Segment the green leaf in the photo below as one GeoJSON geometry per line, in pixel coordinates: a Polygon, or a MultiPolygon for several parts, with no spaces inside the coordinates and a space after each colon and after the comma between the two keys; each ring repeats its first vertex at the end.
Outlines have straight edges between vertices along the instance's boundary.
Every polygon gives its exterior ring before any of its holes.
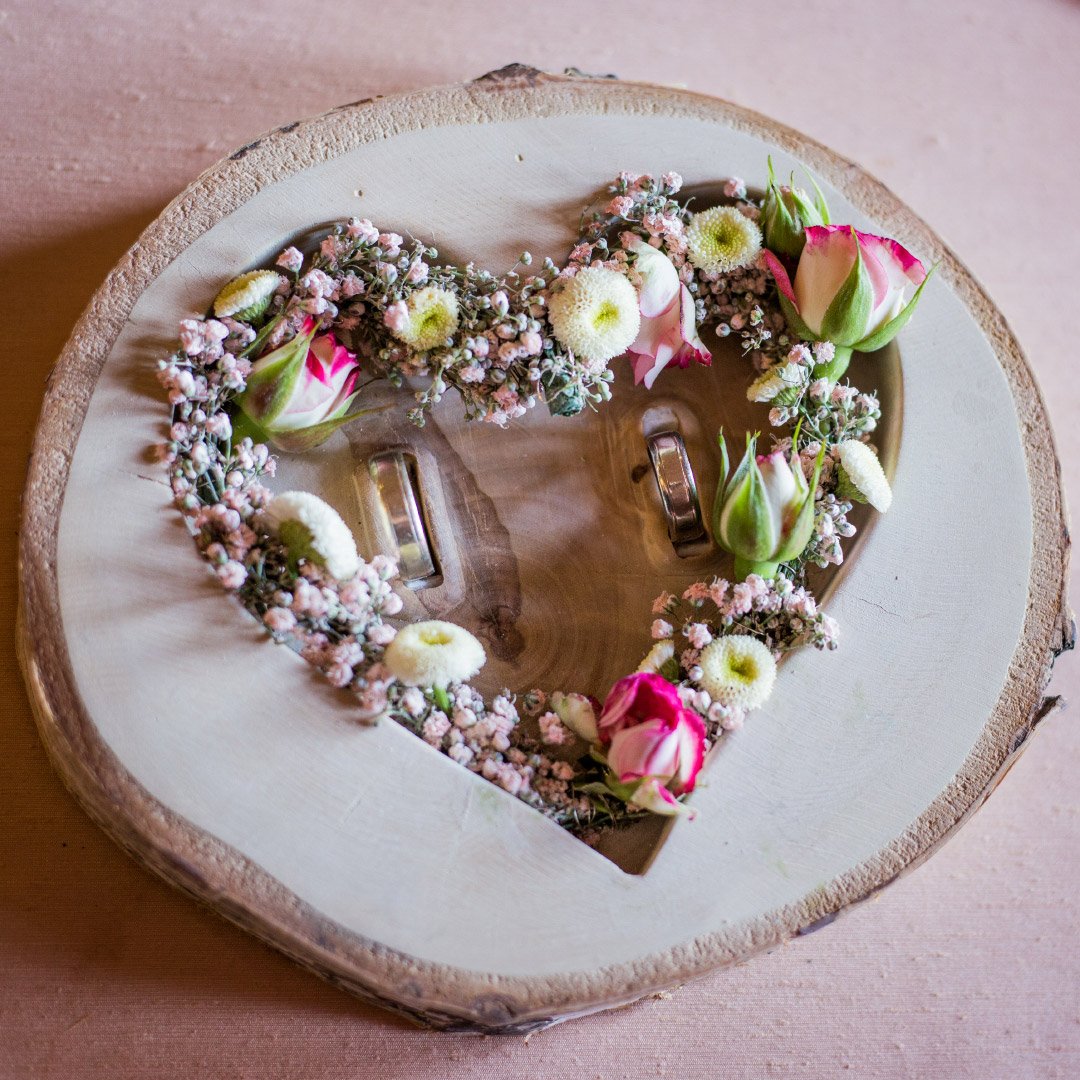
{"type": "Polygon", "coordinates": [[[587,794],[603,796],[611,796],[612,792],[604,783],[597,781],[593,781],[587,783],[574,785],[576,790],[587,794]]]}
{"type": "Polygon", "coordinates": [[[728,486],[728,476],[730,465],[726,442],[723,432],[723,428],[720,428],[717,435],[717,441],[719,446],[721,458],[721,465],[720,478],[714,500],[713,513],[714,519],[717,521],[728,486]]]}
{"type": "Polygon", "coordinates": [[[920,299],[924,288],[936,270],[939,264],[935,263],[917,289],[911,300],[901,311],[898,315],[852,347],[862,352],[870,352],[882,347],[893,339],[897,334],[911,318],[920,299]]]}
{"type": "Polygon", "coordinates": [[[853,346],[853,339],[866,325],[873,307],[873,288],[864,264],[855,230],[851,226],[851,235],[855,245],[855,259],[850,272],[824,314],[819,337],[848,346],[853,346]]]}
{"type": "MultiPolygon", "coordinates": [[[[269,432],[268,437],[278,449],[293,453],[301,453],[315,448],[324,442],[341,427],[365,416],[384,411],[390,408],[392,404],[388,403],[345,415],[339,410],[335,417],[305,428],[283,432],[269,432]]],[[[351,395],[343,408],[352,404],[357,395],[351,395]]]]}
{"type": "Polygon", "coordinates": [[[609,793],[624,802],[629,802],[632,797],[643,782],[643,780],[637,780],[626,783],[620,782],[613,773],[608,773],[605,780],[609,793]]]}
{"type": "Polygon", "coordinates": [[[674,655],[665,661],[660,667],[659,672],[664,678],[673,683],[679,682],[679,664],[674,655]]]}
{"type": "Polygon", "coordinates": [[[830,215],[826,200],[816,180],[812,174],[807,171],[807,176],[815,191],[815,205],[821,218],[821,224],[826,225],[831,225],[830,215]]]}
{"type": "Polygon", "coordinates": [[[451,708],[451,700],[445,688],[437,686],[433,686],[431,691],[434,702],[443,712],[449,712],[451,708]]]}
{"type": "Polygon", "coordinates": [[[282,316],[279,314],[264,325],[258,332],[253,340],[238,356],[246,358],[256,354],[260,351],[274,329],[281,320],[282,316]]]}

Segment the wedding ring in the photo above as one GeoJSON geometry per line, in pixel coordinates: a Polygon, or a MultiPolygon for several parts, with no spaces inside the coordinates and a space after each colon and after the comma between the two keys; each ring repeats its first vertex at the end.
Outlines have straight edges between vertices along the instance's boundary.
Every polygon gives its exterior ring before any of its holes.
{"type": "Polygon", "coordinates": [[[695,480],[681,435],[676,431],[668,430],[647,436],[648,452],[659,490],[666,519],[668,536],[674,546],[699,539],[705,534],[695,480]]]}
{"type": "Polygon", "coordinates": [[[387,450],[372,456],[368,462],[369,472],[376,488],[389,531],[396,545],[400,573],[405,585],[416,588],[439,573],[418,495],[417,470],[414,456],[400,450],[387,450]]]}

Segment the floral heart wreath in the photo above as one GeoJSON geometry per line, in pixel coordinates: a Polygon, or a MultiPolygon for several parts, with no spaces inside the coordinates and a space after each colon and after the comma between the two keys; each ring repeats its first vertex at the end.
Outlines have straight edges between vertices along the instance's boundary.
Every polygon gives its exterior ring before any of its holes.
{"type": "Polygon", "coordinates": [[[564,268],[548,259],[534,272],[528,252],[508,275],[436,263],[437,250],[353,218],[327,234],[309,262],[292,246],[269,268],[246,273],[221,289],[210,317],[182,320],[179,350],[158,365],[173,410],[167,441],[160,447],[175,497],[214,573],[278,642],[290,644],[336,686],[354,691],[363,720],[386,716],[578,835],[648,813],[683,814],[708,747],[770,696],[779,655],[804,645],[833,649],[838,629],[804,585],[805,567],[840,563],[853,500],[887,510],[892,493],[868,439],[881,415],[877,399],[841,380],[853,353],[887,344],[911,316],[928,276],[921,263],[895,241],[831,223],[822,192],[777,185],[770,160],[766,195],[754,200],[738,178],[724,183],[727,204],[694,213],[676,199],[682,178],[619,174],[602,211],[588,214],[564,268]],[[565,417],[609,400],[615,358],[629,356],[636,381],[649,387],[666,367],[712,362],[696,328],[739,334],[757,373],[746,394],[770,406],[773,450],[759,457],[754,435],[731,475],[721,432],[723,471],[713,513],[713,537],[735,560],[734,582],[716,578],[654,601],[651,648],[637,671],[617,681],[603,703],[579,693],[503,692],[488,702],[469,683],[486,661],[482,644],[462,627],[439,621],[392,626],[403,600],[392,589],[397,564],[383,555],[361,560],[350,530],[329,505],[307,492],[270,493],[260,479],[275,472],[268,444],[289,452],[311,449],[356,415],[359,375],[421,386],[409,415],[418,426],[451,386],[462,396],[467,417],[504,425],[538,403],[565,417]]]}

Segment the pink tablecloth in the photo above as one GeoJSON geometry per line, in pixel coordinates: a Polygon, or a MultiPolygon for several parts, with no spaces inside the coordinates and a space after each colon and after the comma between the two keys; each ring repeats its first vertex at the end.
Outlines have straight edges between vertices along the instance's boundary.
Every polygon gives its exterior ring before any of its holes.
{"type": "MultiPolygon", "coordinates": [[[[1024,345],[1051,405],[1068,486],[1080,484],[1080,386],[1077,365],[1080,6],[1069,0],[913,0],[855,5],[832,0],[735,6],[692,0],[680,4],[416,2],[410,4],[112,0],[18,0],[0,13],[0,115],[4,116],[0,255],[5,306],[0,485],[7,540],[3,600],[13,610],[16,515],[28,446],[46,375],[78,314],[107,270],[165,203],[213,159],[271,126],[370,95],[472,77],[513,60],[685,85],[748,105],[814,136],[876,173],[949,241],[994,295],[1024,345]]],[[[973,1078],[1080,1077],[1080,800],[1080,739],[1072,712],[1052,717],[987,807],[928,865],[822,933],[660,999],[523,1038],[485,1039],[420,1032],[355,1003],[152,879],[120,853],[78,810],[45,763],[9,647],[0,708],[0,1077],[217,1077],[548,1078],[840,1076],[973,1078]]],[[[1055,690],[1080,700],[1080,667],[1066,656],[1055,678],[1055,690]]]]}

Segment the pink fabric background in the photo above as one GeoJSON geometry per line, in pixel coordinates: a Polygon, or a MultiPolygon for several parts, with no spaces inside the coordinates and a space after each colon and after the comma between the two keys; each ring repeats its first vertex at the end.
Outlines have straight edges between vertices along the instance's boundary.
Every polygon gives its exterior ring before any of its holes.
{"type": "MultiPolygon", "coordinates": [[[[1028,352],[1055,419],[1067,486],[1080,491],[1080,404],[1075,351],[1080,153],[1080,6],[1069,0],[937,0],[723,4],[413,2],[408,4],[117,0],[22,0],[0,11],[0,114],[2,122],[0,297],[35,313],[5,318],[0,473],[6,556],[0,573],[6,610],[13,611],[16,516],[29,443],[47,372],[84,304],[109,268],[168,200],[206,165],[267,128],[359,98],[472,77],[513,60],[686,85],[762,111],[823,141],[879,176],[948,240],[995,297],[1028,352]]],[[[12,621],[5,619],[0,704],[0,1076],[481,1078],[764,1077],[1074,1077],[1080,1075],[1080,800],[1080,739],[1073,711],[1052,717],[987,807],[929,864],[818,935],[659,999],[523,1038],[478,1038],[421,1032],[356,1003],[171,891],[131,863],[80,812],[47,766],[14,664],[12,621]]],[[[1080,702],[1080,666],[1064,657],[1053,688],[1080,702]]]]}

